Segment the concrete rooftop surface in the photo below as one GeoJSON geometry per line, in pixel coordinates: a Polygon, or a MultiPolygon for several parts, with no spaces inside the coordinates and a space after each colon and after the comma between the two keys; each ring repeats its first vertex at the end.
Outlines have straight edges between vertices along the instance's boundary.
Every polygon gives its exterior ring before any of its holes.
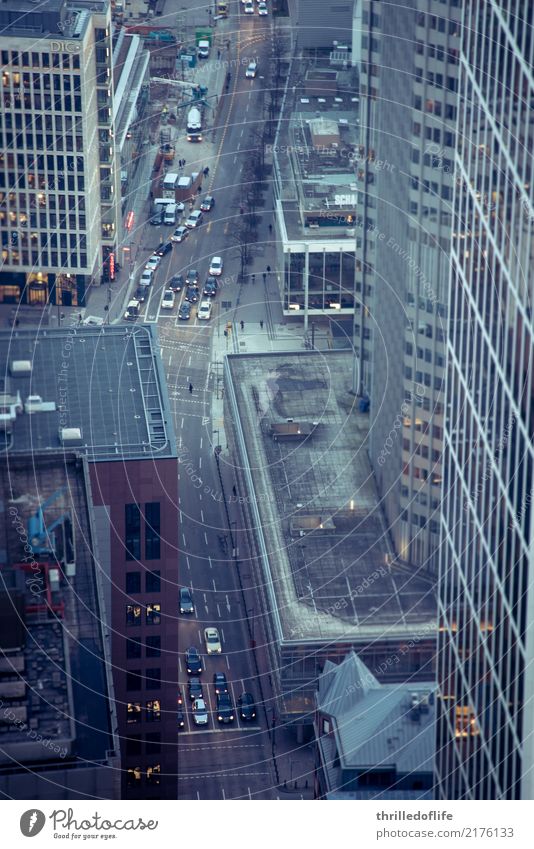
{"type": "Polygon", "coordinates": [[[282,640],[343,641],[420,634],[435,626],[435,602],[429,583],[391,565],[393,558],[367,455],[369,415],[359,411],[359,399],[352,394],[351,352],[333,351],[247,355],[231,355],[227,358],[225,391],[240,420],[234,423],[234,432],[242,434],[243,449],[237,459],[250,490],[246,493],[256,536],[264,546],[263,564],[267,587],[282,640]],[[273,434],[273,426],[289,420],[294,420],[290,429],[302,431],[284,438],[273,434]]]}

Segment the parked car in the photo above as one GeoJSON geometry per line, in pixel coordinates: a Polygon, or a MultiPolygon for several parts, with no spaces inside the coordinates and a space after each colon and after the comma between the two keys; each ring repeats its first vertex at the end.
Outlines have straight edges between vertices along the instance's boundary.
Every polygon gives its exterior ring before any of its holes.
{"type": "Polygon", "coordinates": [[[175,295],[172,289],[168,289],[164,291],[162,298],[161,305],[161,309],[168,309],[172,310],[174,308],[175,300],[175,295]]]}
{"type": "Polygon", "coordinates": [[[200,226],[203,220],[203,213],[199,210],[195,210],[190,213],[189,217],[185,220],[185,226],[190,229],[197,228],[195,227],[200,226]]]}
{"type": "Polygon", "coordinates": [[[245,691],[238,699],[238,706],[239,714],[242,720],[252,720],[256,718],[256,708],[252,694],[245,691]]]}
{"type": "Polygon", "coordinates": [[[149,292],[149,287],[144,284],[139,284],[135,292],[134,297],[137,300],[142,303],[145,301],[148,296],[149,292]]]}
{"type": "Polygon", "coordinates": [[[191,677],[188,686],[189,696],[192,701],[196,698],[203,698],[202,689],[202,685],[199,677],[191,677]]]}
{"type": "Polygon", "coordinates": [[[257,74],[258,66],[256,62],[250,62],[248,66],[247,67],[245,74],[246,78],[251,79],[255,78],[257,74]]]}
{"type": "Polygon", "coordinates": [[[195,699],[193,702],[193,720],[196,725],[208,725],[208,714],[207,710],[206,705],[203,699],[195,699]]]}
{"type": "Polygon", "coordinates": [[[186,666],[188,674],[195,675],[200,675],[202,671],[202,664],[200,656],[198,650],[194,647],[190,647],[185,651],[186,666]]]}
{"type": "Polygon", "coordinates": [[[181,614],[195,614],[194,605],[191,591],[188,587],[184,587],[179,589],[179,608],[181,614]]]}
{"type": "Polygon", "coordinates": [[[212,306],[212,302],[209,300],[203,300],[200,304],[197,311],[197,318],[200,320],[208,320],[211,318],[212,306]]]}
{"type": "Polygon", "coordinates": [[[168,282],[168,288],[172,289],[174,293],[175,292],[180,292],[184,285],[184,280],[183,275],[179,274],[174,274],[168,282]]]}
{"type": "Polygon", "coordinates": [[[212,276],[221,276],[223,269],[223,261],[220,256],[216,256],[212,258],[209,269],[208,274],[212,276]]]}
{"type": "Polygon", "coordinates": [[[153,270],[155,272],[159,266],[161,262],[161,257],[156,254],[150,256],[145,265],[145,268],[153,270]]]}
{"type": "Polygon", "coordinates": [[[172,244],[169,240],[161,245],[160,246],[155,252],[159,257],[163,257],[168,253],[172,251],[172,244]]]}
{"type": "Polygon", "coordinates": [[[189,231],[184,225],[177,227],[173,233],[170,238],[172,242],[181,242],[189,235],[189,231]]]}
{"type": "Polygon", "coordinates": [[[209,196],[205,196],[200,205],[200,210],[204,212],[208,212],[212,210],[215,204],[215,201],[213,197],[208,195],[209,196]]]}
{"type": "Polygon", "coordinates": [[[234,721],[234,711],[230,695],[227,693],[217,695],[217,717],[218,721],[226,724],[234,721]]]}
{"type": "Polygon", "coordinates": [[[225,674],[220,672],[216,672],[213,676],[213,682],[215,689],[216,695],[228,693],[228,684],[227,679],[225,674]]]}
{"type": "Polygon", "coordinates": [[[222,650],[221,642],[219,633],[217,629],[213,627],[209,627],[204,630],[204,636],[207,655],[216,653],[221,654],[222,650]]]}
{"type": "Polygon", "coordinates": [[[191,304],[185,300],[180,306],[178,314],[178,318],[181,320],[189,320],[191,315],[191,304]]]}

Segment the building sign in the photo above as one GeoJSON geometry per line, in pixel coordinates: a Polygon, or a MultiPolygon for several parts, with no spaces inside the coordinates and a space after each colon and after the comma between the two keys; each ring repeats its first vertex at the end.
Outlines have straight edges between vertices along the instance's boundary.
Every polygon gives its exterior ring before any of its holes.
{"type": "Polygon", "coordinates": [[[115,276],[115,260],[114,253],[110,253],[109,258],[109,270],[110,280],[114,280],[115,276]]]}
{"type": "Polygon", "coordinates": [[[81,49],[81,44],[77,42],[58,40],[51,40],[49,43],[49,49],[51,53],[62,53],[64,52],[73,54],[74,53],[79,53],[81,49]]]}

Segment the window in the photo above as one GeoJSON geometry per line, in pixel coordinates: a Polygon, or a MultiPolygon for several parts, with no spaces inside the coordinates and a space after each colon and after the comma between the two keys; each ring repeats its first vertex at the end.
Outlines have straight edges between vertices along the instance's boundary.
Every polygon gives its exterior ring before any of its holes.
{"type": "Polygon", "coordinates": [[[160,559],[160,502],[150,502],[145,505],[145,557],[147,560],[160,559]]]}
{"type": "Polygon", "coordinates": [[[140,639],[136,638],[131,638],[127,640],[126,651],[126,655],[128,659],[136,659],[141,658],[142,654],[142,645],[140,639]]]}
{"type": "Polygon", "coordinates": [[[146,754],[148,755],[159,754],[161,751],[161,733],[146,733],[146,754]]]}
{"type": "Polygon", "coordinates": [[[156,786],[160,784],[160,778],[161,768],[159,763],[152,766],[147,767],[146,777],[147,783],[151,784],[156,786]]]}
{"type": "Polygon", "coordinates": [[[158,603],[147,605],[146,610],[146,625],[159,625],[161,622],[161,605],[158,603]]]}
{"type": "Polygon", "coordinates": [[[161,668],[147,668],[146,673],[146,690],[161,689],[161,668]]]}
{"type": "Polygon", "coordinates": [[[133,736],[135,737],[126,738],[126,756],[138,756],[142,754],[142,738],[139,736],[133,736]]]}
{"type": "Polygon", "coordinates": [[[154,700],[146,701],[146,722],[159,722],[161,718],[161,707],[159,698],[154,700]]]}
{"type": "Polygon", "coordinates": [[[140,572],[126,572],[126,591],[128,594],[139,593],[141,592],[141,576],[140,572]]]}
{"type": "Polygon", "coordinates": [[[142,679],[140,670],[135,670],[133,671],[128,671],[126,674],[126,690],[129,691],[142,690],[142,679]]]}
{"type": "Polygon", "coordinates": [[[125,504],[125,538],[126,560],[132,560],[139,559],[140,555],[140,535],[141,529],[140,510],[138,504],[125,504]]]}
{"type": "Polygon", "coordinates": [[[147,571],[145,577],[145,590],[148,594],[150,592],[159,593],[161,590],[161,586],[160,571],[159,570],[155,571],[147,571]]]}
{"type": "Polygon", "coordinates": [[[141,623],[141,605],[126,604],[126,624],[129,626],[139,626],[141,623]]]}
{"type": "Polygon", "coordinates": [[[130,788],[139,786],[141,779],[142,772],[140,766],[135,766],[137,767],[128,769],[127,774],[127,786],[130,788]]]}
{"type": "Polygon", "coordinates": [[[127,723],[130,724],[139,722],[141,718],[141,702],[129,702],[127,705],[127,723]]]}
{"type": "Polygon", "coordinates": [[[146,657],[160,657],[161,653],[161,636],[147,636],[146,641],[146,657]]]}

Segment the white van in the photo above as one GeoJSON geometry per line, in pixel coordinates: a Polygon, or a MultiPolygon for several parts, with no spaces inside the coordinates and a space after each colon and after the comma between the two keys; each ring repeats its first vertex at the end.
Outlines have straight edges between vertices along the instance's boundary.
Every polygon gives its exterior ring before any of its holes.
{"type": "Polygon", "coordinates": [[[172,203],[165,206],[164,225],[176,225],[176,203],[172,203]]]}
{"type": "Polygon", "coordinates": [[[208,58],[210,50],[210,41],[202,39],[204,40],[199,40],[197,48],[197,58],[208,58]]]}

